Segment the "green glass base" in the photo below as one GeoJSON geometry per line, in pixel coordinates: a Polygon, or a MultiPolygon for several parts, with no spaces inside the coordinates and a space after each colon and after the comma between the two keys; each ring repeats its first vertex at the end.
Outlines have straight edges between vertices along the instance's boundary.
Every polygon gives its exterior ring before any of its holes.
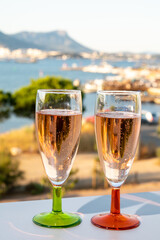
{"type": "Polygon", "coordinates": [[[62,228],[75,226],[80,224],[82,220],[81,219],[77,214],[70,213],[58,212],[50,212],[48,213],[44,212],[46,213],[41,213],[34,216],[32,220],[33,220],[34,223],[40,226],[50,228],[62,228]]]}

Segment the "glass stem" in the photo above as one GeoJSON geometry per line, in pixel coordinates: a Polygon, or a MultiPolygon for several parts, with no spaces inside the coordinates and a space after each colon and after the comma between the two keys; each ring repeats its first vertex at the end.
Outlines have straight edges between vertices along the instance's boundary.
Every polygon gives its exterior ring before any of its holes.
{"type": "Polygon", "coordinates": [[[52,211],[54,212],[58,212],[56,213],[61,212],[62,212],[62,202],[61,198],[62,192],[61,186],[54,186],[53,189],[53,204],[52,211]]]}
{"type": "Polygon", "coordinates": [[[112,188],[111,199],[111,208],[110,212],[113,214],[120,214],[120,188],[112,188]]]}

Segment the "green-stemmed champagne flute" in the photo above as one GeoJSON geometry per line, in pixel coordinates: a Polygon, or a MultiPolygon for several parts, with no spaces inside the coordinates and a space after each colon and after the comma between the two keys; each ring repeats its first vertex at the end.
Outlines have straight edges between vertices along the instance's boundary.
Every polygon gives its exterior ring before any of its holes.
{"type": "Polygon", "coordinates": [[[75,226],[81,223],[81,219],[79,215],[62,211],[61,196],[61,187],[69,175],[77,152],[79,143],[81,127],[82,114],[82,110],[81,91],[77,90],[47,90],[38,90],[37,94],[36,103],[36,130],[40,153],[42,158],[45,170],[49,179],[53,186],[53,204],[52,211],[38,214],[33,217],[33,222],[38,225],[50,228],[54,227],[58,228],[63,227],[68,227],[75,226]]]}

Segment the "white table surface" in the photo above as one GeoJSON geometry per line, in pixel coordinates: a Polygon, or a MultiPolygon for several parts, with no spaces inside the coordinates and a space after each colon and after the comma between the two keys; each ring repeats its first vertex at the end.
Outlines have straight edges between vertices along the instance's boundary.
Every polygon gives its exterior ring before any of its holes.
{"type": "Polygon", "coordinates": [[[38,240],[45,239],[68,240],[97,240],[95,239],[101,240],[105,239],[112,240],[160,240],[160,192],[145,192],[147,193],[127,194],[121,194],[121,212],[131,214],[136,214],[140,216],[141,225],[137,228],[129,230],[119,231],[107,230],[95,227],[90,221],[91,217],[98,213],[109,211],[110,207],[110,196],[83,197],[75,198],[69,198],[63,199],[63,211],[80,212],[82,219],[82,223],[78,226],[70,228],[56,229],[49,229],[35,225],[32,221],[32,217],[36,214],[41,212],[50,211],[52,206],[52,201],[50,200],[29,201],[12,203],[0,203],[0,240],[38,240]]]}

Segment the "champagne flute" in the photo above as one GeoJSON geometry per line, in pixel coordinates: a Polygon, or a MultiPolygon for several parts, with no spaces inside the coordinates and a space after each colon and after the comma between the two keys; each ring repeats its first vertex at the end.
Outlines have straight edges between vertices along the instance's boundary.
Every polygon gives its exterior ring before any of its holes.
{"type": "Polygon", "coordinates": [[[45,170],[49,179],[53,186],[53,204],[52,211],[50,212],[41,213],[33,217],[33,222],[38,225],[45,227],[68,227],[77,225],[81,223],[81,218],[77,214],[69,213],[65,213],[62,211],[61,196],[61,187],[62,185],[68,177],[72,167],[78,148],[79,143],[81,126],[82,114],[82,110],[81,91],[77,90],[38,90],[37,94],[36,103],[36,127],[37,139],[39,144],[39,148],[45,170]]]}
{"type": "Polygon", "coordinates": [[[138,216],[133,215],[133,216],[120,213],[120,187],[124,182],[127,177],[135,156],[139,136],[141,121],[141,103],[140,92],[128,91],[98,91],[97,95],[95,111],[96,120],[95,127],[96,137],[100,161],[103,168],[104,174],[112,188],[111,203],[111,208],[110,213],[104,214],[100,214],[92,217],[91,222],[96,226],[108,229],[122,230],[134,228],[139,226],[140,222],[137,217],[138,216]]]}

